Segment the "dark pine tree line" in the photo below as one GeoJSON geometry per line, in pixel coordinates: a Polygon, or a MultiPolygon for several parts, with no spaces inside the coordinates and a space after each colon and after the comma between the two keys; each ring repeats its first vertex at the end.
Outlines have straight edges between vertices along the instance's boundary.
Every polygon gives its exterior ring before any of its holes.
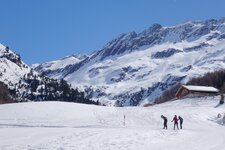
{"type": "Polygon", "coordinates": [[[77,88],[72,88],[70,84],[68,84],[68,82],[63,79],[59,80],[49,78],[42,75],[40,75],[40,76],[36,74],[31,70],[31,72],[25,75],[24,75],[23,79],[18,82],[13,89],[10,90],[10,94],[14,97],[19,101],[24,101],[28,100],[37,101],[59,101],[72,102],[88,104],[92,104],[99,105],[98,101],[96,102],[85,97],[85,96],[84,92],[80,92],[77,88]],[[18,91],[22,89],[26,89],[26,91],[20,92],[18,91]]]}

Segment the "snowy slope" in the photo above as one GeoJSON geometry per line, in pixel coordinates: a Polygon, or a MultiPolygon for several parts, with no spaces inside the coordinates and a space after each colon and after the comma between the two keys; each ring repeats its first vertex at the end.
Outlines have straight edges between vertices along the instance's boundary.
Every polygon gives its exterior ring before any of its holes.
{"type": "MultiPolygon", "coordinates": [[[[70,99],[71,102],[77,102],[79,96],[79,102],[86,103],[93,103],[89,100],[84,100],[84,94],[71,88],[68,83],[61,80],[57,80],[50,78],[38,73],[31,68],[23,62],[19,54],[16,54],[10,50],[6,47],[0,44],[0,82],[3,82],[8,87],[10,95],[12,96],[13,100],[17,102],[33,100],[33,101],[54,100],[59,100],[61,101],[70,99]],[[65,94],[67,92],[70,94],[65,94]]],[[[78,57],[85,57],[83,56],[77,56],[77,58],[71,56],[63,58],[68,63],[78,61],[78,57]]],[[[59,66],[63,66],[65,63],[59,61],[50,67],[53,68],[59,68],[59,66]]]]}
{"type": "Polygon", "coordinates": [[[140,33],[131,32],[126,34],[123,34],[108,43],[101,49],[79,63],[71,65],[60,70],[61,71],[51,77],[64,78],[75,86],[79,86],[80,89],[85,90],[88,96],[107,104],[119,102],[119,105],[127,106],[132,105],[138,105],[147,101],[152,101],[164,91],[173,85],[179,82],[185,82],[190,78],[199,76],[205,73],[225,68],[225,18],[217,20],[212,19],[204,21],[189,21],[175,26],[167,27],[163,27],[158,24],[154,24],[149,28],[140,33]]]}
{"type": "Polygon", "coordinates": [[[221,119],[217,119],[217,113],[225,114],[225,105],[217,107],[220,97],[210,97],[205,98],[185,99],[144,108],[140,107],[128,107],[122,108],[85,105],[72,103],[52,102],[45,102],[9,104],[0,106],[0,149],[8,150],[49,149],[74,150],[113,150],[117,149],[126,150],[135,150],[139,149],[144,150],[164,150],[165,148],[168,150],[195,150],[225,150],[224,144],[225,142],[225,132],[224,127],[221,123],[221,119]],[[175,114],[180,115],[184,118],[183,130],[172,130],[173,126],[170,121],[175,114]],[[168,130],[162,130],[162,120],[159,116],[162,114],[168,117],[168,130]],[[124,126],[123,118],[124,114],[126,117],[124,126]]]}
{"type": "Polygon", "coordinates": [[[31,68],[23,62],[20,60],[18,55],[14,53],[10,50],[7,53],[6,48],[6,47],[1,44],[0,45],[0,81],[5,83],[5,84],[9,86],[13,86],[19,82],[23,77],[23,76],[31,71],[31,68]]]}
{"type": "Polygon", "coordinates": [[[88,57],[85,55],[69,55],[71,56],[67,56],[59,60],[49,62],[42,64],[36,64],[32,65],[32,68],[35,68],[35,70],[41,73],[43,73],[47,76],[49,77],[60,78],[60,76],[59,76],[62,69],[68,67],[68,66],[76,64],[80,62],[86,58],[88,57]]]}

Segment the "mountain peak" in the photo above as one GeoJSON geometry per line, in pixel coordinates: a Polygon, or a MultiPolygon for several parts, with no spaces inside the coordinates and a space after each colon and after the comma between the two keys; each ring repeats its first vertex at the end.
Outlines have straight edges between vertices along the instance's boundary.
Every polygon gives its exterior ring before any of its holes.
{"type": "Polygon", "coordinates": [[[157,23],[155,23],[147,29],[142,32],[141,33],[141,34],[148,35],[158,31],[163,27],[159,24],[157,23]]]}
{"type": "Polygon", "coordinates": [[[117,37],[112,40],[105,45],[103,49],[106,48],[107,48],[116,44],[119,42],[123,41],[130,40],[133,38],[137,37],[137,34],[134,32],[127,32],[129,33],[125,33],[121,34],[117,37]]]}

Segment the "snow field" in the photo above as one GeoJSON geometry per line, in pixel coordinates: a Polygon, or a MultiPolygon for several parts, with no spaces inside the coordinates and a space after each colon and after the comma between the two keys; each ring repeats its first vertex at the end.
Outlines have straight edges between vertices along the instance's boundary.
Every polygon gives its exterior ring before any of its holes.
{"type": "Polygon", "coordinates": [[[164,150],[165,148],[168,150],[214,150],[225,150],[225,133],[224,126],[219,124],[221,119],[217,119],[218,113],[225,114],[225,106],[216,107],[220,97],[208,97],[206,98],[184,99],[144,108],[142,107],[128,107],[122,108],[97,106],[62,102],[38,102],[24,103],[0,105],[0,149],[4,150],[37,149],[56,150],[54,149],[67,150],[113,150],[117,149],[126,150],[135,150],[139,149],[144,150],[164,150]],[[183,130],[173,130],[173,124],[170,122],[175,114],[180,115],[184,118],[183,130]],[[160,117],[161,113],[168,118],[168,130],[163,130],[162,125],[163,121],[160,117]],[[124,114],[126,117],[124,126],[124,114]]]}

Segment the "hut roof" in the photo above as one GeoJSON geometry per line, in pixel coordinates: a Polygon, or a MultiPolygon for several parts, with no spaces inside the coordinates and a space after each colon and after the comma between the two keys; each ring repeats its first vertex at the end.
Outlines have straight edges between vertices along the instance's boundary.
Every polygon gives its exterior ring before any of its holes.
{"type": "Polygon", "coordinates": [[[197,86],[187,85],[183,85],[183,87],[191,91],[207,92],[216,92],[214,93],[219,92],[219,90],[213,87],[203,86],[197,86]]]}

